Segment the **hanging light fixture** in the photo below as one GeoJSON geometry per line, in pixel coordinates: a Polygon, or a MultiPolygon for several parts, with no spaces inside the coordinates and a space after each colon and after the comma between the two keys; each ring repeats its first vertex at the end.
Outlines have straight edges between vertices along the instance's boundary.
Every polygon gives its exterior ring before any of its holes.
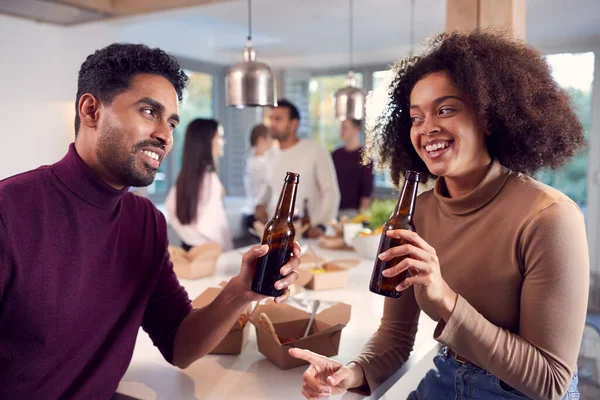
{"type": "Polygon", "coordinates": [[[228,71],[226,78],[226,105],[239,108],[261,106],[276,106],[275,93],[275,86],[273,74],[268,65],[260,62],[256,62],[256,53],[252,46],[251,13],[251,0],[248,0],[248,23],[249,31],[247,39],[246,47],[244,51],[244,61],[233,65],[228,71]]]}
{"type": "Polygon", "coordinates": [[[364,119],[365,107],[365,95],[364,91],[356,86],[356,80],[353,69],[353,0],[349,0],[349,50],[350,66],[346,81],[346,87],[338,90],[335,94],[335,117],[341,120],[353,119],[360,120],[364,119]]]}

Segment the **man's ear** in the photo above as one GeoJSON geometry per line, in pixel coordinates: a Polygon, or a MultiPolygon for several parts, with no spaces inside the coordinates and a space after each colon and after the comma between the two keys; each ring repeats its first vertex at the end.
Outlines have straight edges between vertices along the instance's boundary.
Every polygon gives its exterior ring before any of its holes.
{"type": "Polygon", "coordinates": [[[82,95],[78,103],[78,113],[80,120],[80,126],[85,126],[93,129],[97,127],[100,115],[100,102],[94,95],[87,93],[82,95]]]}

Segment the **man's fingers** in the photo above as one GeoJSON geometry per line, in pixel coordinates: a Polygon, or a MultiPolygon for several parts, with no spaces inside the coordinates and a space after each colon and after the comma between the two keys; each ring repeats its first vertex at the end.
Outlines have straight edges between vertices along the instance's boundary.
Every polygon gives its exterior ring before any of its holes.
{"type": "Polygon", "coordinates": [[[266,245],[257,245],[252,247],[246,252],[245,252],[242,258],[242,264],[249,265],[256,259],[260,257],[265,255],[268,251],[270,246],[266,245]]]}
{"type": "Polygon", "coordinates": [[[298,241],[294,241],[293,250],[293,252],[294,256],[299,257],[301,253],[301,248],[298,241]]]}
{"type": "Polygon", "coordinates": [[[278,304],[285,302],[288,297],[289,297],[290,293],[290,289],[288,288],[286,288],[281,295],[274,299],[274,301],[277,305],[278,304]]]}
{"type": "Polygon", "coordinates": [[[286,263],[282,268],[281,266],[280,272],[282,276],[286,276],[294,270],[298,268],[300,266],[301,262],[300,258],[298,257],[292,257],[288,263],[286,263]]]}
{"type": "Polygon", "coordinates": [[[296,271],[292,271],[292,272],[280,280],[274,283],[275,289],[280,290],[284,289],[290,286],[296,282],[299,277],[298,273],[296,271]]]}

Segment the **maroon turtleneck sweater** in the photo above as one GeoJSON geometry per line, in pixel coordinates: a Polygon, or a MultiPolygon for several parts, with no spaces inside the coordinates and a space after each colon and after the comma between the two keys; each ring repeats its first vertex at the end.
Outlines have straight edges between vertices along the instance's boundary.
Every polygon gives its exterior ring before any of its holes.
{"type": "Polygon", "coordinates": [[[163,215],[146,199],[129,193],[126,188],[119,192],[96,177],[71,145],[67,155],[57,163],[0,181],[0,399],[111,398],[131,359],[138,330],[141,325],[148,333],[167,361],[172,362],[174,338],[179,325],[192,309],[188,296],[178,282],[168,256],[166,225],[163,215]]]}

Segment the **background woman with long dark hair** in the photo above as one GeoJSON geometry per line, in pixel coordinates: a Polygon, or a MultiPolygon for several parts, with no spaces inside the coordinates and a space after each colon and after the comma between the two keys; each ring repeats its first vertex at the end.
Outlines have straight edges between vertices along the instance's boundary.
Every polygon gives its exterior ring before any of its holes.
{"type": "Polygon", "coordinates": [[[187,126],[185,137],[181,169],[175,185],[169,192],[166,203],[169,222],[182,240],[182,247],[187,250],[192,247],[215,241],[225,250],[232,249],[232,241],[222,201],[224,190],[215,169],[216,160],[222,155],[224,142],[222,128],[217,120],[209,119],[196,119],[187,126]]]}

